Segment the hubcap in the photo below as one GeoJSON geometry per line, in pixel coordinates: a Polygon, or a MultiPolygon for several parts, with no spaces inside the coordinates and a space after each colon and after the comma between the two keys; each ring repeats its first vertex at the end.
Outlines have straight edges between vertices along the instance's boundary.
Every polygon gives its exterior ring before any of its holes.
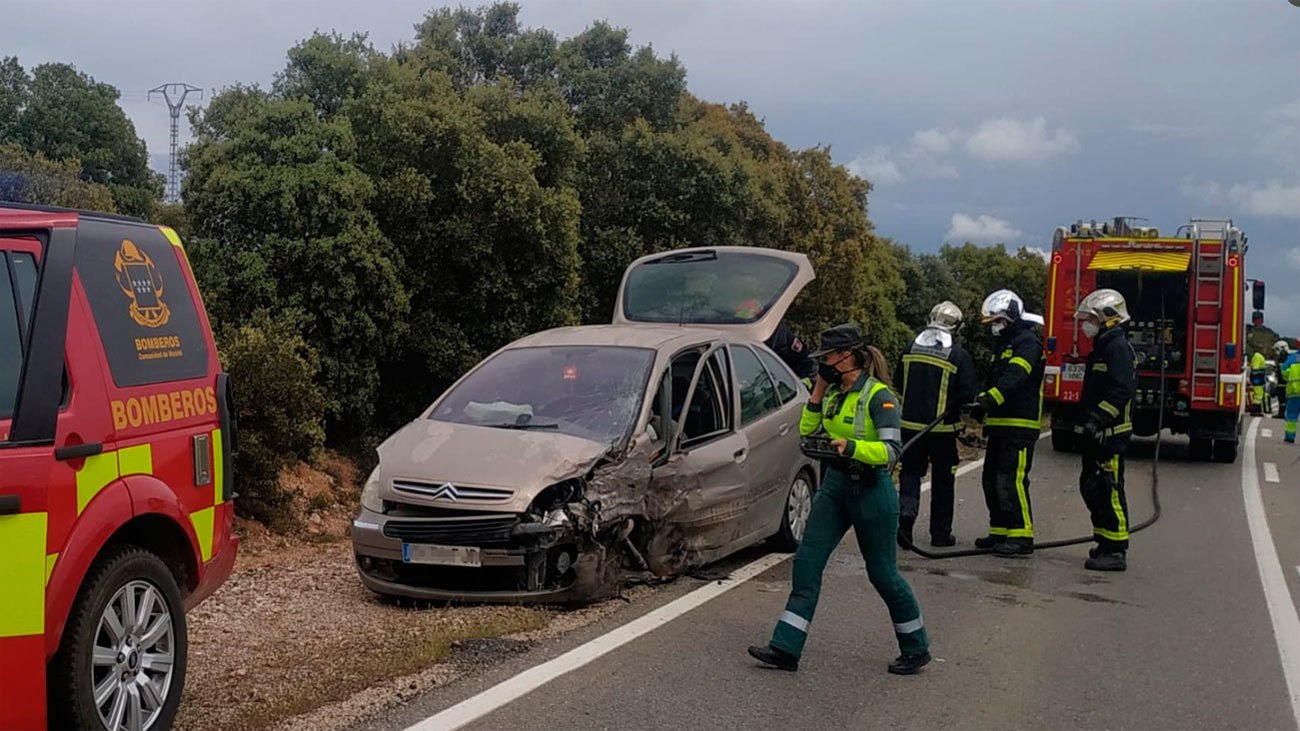
{"type": "Polygon", "coordinates": [[[792,485],[787,503],[787,521],[793,538],[797,541],[801,541],[803,536],[811,506],[811,486],[805,477],[800,475],[792,485]]]}
{"type": "Polygon", "coordinates": [[[95,702],[103,727],[109,731],[141,731],[152,727],[160,715],[172,681],[175,656],[174,631],[169,608],[163,595],[151,582],[135,579],[119,589],[105,607],[98,624],[94,641],[91,678],[95,702]]]}

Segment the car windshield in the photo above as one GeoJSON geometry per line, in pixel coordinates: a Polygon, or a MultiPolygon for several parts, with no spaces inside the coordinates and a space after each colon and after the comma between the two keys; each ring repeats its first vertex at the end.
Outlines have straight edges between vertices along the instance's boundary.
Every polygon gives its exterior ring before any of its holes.
{"type": "Polygon", "coordinates": [[[429,416],[433,420],[498,428],[556,432],[608,444],[616,444],[628,433],[641,408],[655,351],[641,348],[600,346],[520,347],[500,352],[486,362],[450,391],[429,416]]]}
{"type": "Polygon", "coordinates": [[[638,265],[629,272],[625,289],[624,316],[631,321],[712,324],[746,324],[760,319],[782,295],[796,275],[799,268],[790,261],[750,253],[699,251],[667,255],[638,265]]]}

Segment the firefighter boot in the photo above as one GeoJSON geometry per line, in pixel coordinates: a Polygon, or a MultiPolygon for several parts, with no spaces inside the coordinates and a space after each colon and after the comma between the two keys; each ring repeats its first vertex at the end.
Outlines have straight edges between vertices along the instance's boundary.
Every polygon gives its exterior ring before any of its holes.
{"type": "Polygon", "coordinates": [[[988,535],[988,536],[976,539],[974,542],[975,547],[982,549],[994,548],[1006,541],[1006,537],[997,535],[988,535]]]}
{"type": "Polygon", "coordinates": [[[913,545],[913,530],[916,519],[915,515],[902,514],[899,518],[899,523],[897,541],[899,546],[906,549],[913,545]]]}
{"type": "Polygon", "coordinates": [[[1085,568],[1089,570],[1100,571],[1111,571],[1115,572],[1126,571],[1126,552],[1122,551],[1114,552],[1100,552],[1094,557],[1089,558],[1085,563],[1085,568]]]}
{"type": "Polygon", "coordinates": [[[750,646],[747,651],[751,657],[766,665],[784,670],[793,671],[798,670],[799,659],[790,653],[768,645],[769,646],[750,646]]]}
{"type": "Polygon", "coordinates": [[[951,547],[956,545],[956,539],[954,535],[950,533],[943,535],[931,535],[931,545],[935,547],[951,547]]]}
{"type": "Polygon", "coordinates": [[[1032,540],[1015,538],[1017,539],[1010,539],[998,544],[993,547],[993,555],[1000,557],[1026,557],[1032,555],[1033,551],[1033,544],[1032,540]]]}
{"type": "Polygon", "coordinates": [[[913,675],[918,673],[922,667],[929,663],[932,659],[931,654],[927,651],[922,651],[921,653],[908,655],[907,654],[901,655],[888,665],[888,671],[891,674],[902,675],[913,675]]]}

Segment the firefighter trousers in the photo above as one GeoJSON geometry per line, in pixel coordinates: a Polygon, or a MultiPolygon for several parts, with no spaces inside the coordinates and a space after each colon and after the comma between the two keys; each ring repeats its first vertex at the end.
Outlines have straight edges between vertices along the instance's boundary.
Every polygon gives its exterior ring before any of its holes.
{"type": "Polygon", "coordinates": [[[982,474],[983,491],[989,514],[989,535],[1029,542],[1033,540],[1032,510],[1029,492],[1029,478],[1037,435],[1023,437],[996,429],[986,429],[987,445],[982,474]]]}
{"type": "Polygon", "coordinates": [[[1126,444],[1087,443],[1082,446],[1082,467],[1080,477],[1080,491],[1085,504],[1089,510],[1095,540],[1102,553],[1125,552],[1129,546],[1128,513],[1124,476],[1124,453],[1126,444]]]}
{"type": "MultiPolygon", "coordinates": [[[[900,487],[899,495],[900,515],[915,518],[919,512],[921,483],[928,468],[932,467],[929,529],[932,537],[946,537],[952,533],[955,475],[959,459],[955,431],[939,432],[932,431],[913,444],[903,456],[899,481],[900,487]]],[[[920,432],[903,428],[902,443],[907,444],[920,432]]]]}
{"type": "Polygon", "coordinates": [[[1285,441],[1294,443],[1296,438],[1297,421],[1300,416],[1300,396],[1288,396],[1286,401],[1285,416],[1285,441]]]}
{"type": "Polygon", "coordinates": [[[801,656],[818,602],[824,569],[832,553],[850,527],[854,529],[870,582],[888,607],[901,654],[918,654],[928,649],[928,638],[916,599],[897,567],[895,538],[898,524],[898,503],[891,476],[883,470],[871,469],[852,476],[836,468],[829,468],[815,496],[802,540],[794,556],[792,587],[784,612],[776,625],[770,645],[797,656],[801,656]]]}

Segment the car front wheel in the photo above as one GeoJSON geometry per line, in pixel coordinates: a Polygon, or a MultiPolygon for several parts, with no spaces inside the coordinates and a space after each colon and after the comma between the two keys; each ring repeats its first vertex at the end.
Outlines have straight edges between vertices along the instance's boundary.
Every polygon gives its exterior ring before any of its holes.
{"type": "Polygon", "coordinates": [[[789,490],[778,536],[779,547],[783,550],[792,551],[796,549],[803,537],[811,509],[813,496],[815,489],[812,479],[806,471],[800,471],[794,480],[789,490]]]}
{"type": "Polygon", "coordinates": [[[76,600],[60,648],[51,666],[51,714],[63,727],[141,730],[170,728],[177,710],[185,681],[187,641],[183,600],[172,572],[157,555],[139,548],[123,547],[96,563],[76,600]]]}

